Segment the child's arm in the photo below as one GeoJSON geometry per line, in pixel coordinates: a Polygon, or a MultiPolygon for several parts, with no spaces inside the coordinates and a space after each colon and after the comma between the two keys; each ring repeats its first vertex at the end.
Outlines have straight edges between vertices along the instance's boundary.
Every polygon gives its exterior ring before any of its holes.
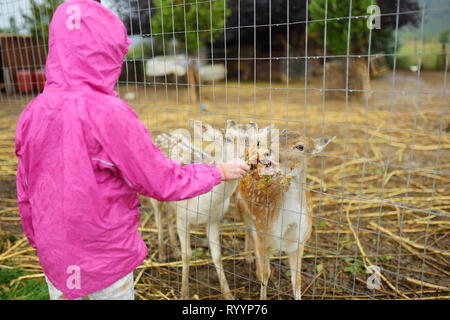
{"type": "Polygon", "coordinates": [[[31,247],[36,248],[34,237],[34,230],[32,224],[31,207],[29,202],[27,181],[24,173],[22,161],[20,157],[18,157],[18,165],[16,178],[17,194],[17,201],[19,212],[24,232],[28,240],[31,247]]]}
{"type": "Polygon", "coordinates": [[[108,116],[100,126],[102,144],[115,166],[117,166],[123,178],[133,189],[142,194],[156,199],[160,201],[176,201],[194,197],[209,191],[222,180],[222,173],[215,165],[191,164],[182,167],[178,162],[167,158],[154,144],[147,129],[136,115],[121,111],[115,111],[108,114],[108,116]]]}

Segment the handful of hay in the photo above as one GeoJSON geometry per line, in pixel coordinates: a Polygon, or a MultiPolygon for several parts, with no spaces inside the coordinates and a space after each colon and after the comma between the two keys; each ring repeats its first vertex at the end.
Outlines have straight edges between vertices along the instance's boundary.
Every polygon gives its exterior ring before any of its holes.
{"type": "Polygon", "coordinates": [[[245,158],[247,163],[250,167],[250,171],[245,177],[241,179],[241,186],[247,187],[250,183],[253,184],[254,188],[261,191],[265,194],[269,193],[272,188],[270,187],[280,187],[280,185],[285,193],[289,188],[292,176],[287,175],[283,174],[278,170],[274,170],[271,163],[267,164],[261,163],[260,158],[261,150],[257,148],[254,152],[250,152],[248,148],[245,151],[245,158]]]}

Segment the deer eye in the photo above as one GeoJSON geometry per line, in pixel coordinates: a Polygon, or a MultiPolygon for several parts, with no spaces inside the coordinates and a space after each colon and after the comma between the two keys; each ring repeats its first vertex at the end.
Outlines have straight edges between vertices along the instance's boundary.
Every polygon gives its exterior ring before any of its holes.
{"type": "Polygon", "coordinates": [[[304,146],[302,145],[298,145],[294,147],[297,148],[295,149],[302,151],[304,150],[304,146]]]}

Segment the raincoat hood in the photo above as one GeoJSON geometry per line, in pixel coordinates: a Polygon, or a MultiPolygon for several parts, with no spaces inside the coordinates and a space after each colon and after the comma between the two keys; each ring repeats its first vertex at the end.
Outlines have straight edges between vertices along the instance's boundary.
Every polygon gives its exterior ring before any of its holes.
{"type": "Polygon", "coordinates": [[[46,65],[46,88],[69,89],[80,90],[90,88],[106,94],[117,95],[113,90],[121,71],[123,60],[131,40],[127,38],[127,32],[125,26],[113,12],[93,0],[71,0],[60,5],[54,13],[49,30],[49,50],[46,65]]]}

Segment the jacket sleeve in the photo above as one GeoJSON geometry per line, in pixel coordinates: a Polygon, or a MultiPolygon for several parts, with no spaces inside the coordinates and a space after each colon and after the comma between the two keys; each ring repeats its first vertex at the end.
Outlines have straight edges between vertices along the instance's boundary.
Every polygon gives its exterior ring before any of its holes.
{"type": "Polygon", "coordinates": [[[32,215],[31,208],[28,195],[28,189],[27,182],[26,178],[24,174],[23,163],[20,157],[18,157],[18,165],[16,178],[17,194],[17,201],[19,210],[19,214],[21,219],[22,227],[31,247],[36,248],[34,233],[32,222],[32,215]]]}
{"type": "Polygon", "coordinates": [[[100,126],[101,130],[100,138],[103,146],[113,162],[118,168],[124,180],[135,190],[141,194],[162,201],[178,201],[194,197],[208,192],[215,186],[221,182],[221,174],[217,166],[202,164],[192,164],[181,166],[177,161],[168,159],[160,149],[155,146],[147,129],[134,112],[128,112],[112,111],[103,122],[104,126],[100,126]]]}

